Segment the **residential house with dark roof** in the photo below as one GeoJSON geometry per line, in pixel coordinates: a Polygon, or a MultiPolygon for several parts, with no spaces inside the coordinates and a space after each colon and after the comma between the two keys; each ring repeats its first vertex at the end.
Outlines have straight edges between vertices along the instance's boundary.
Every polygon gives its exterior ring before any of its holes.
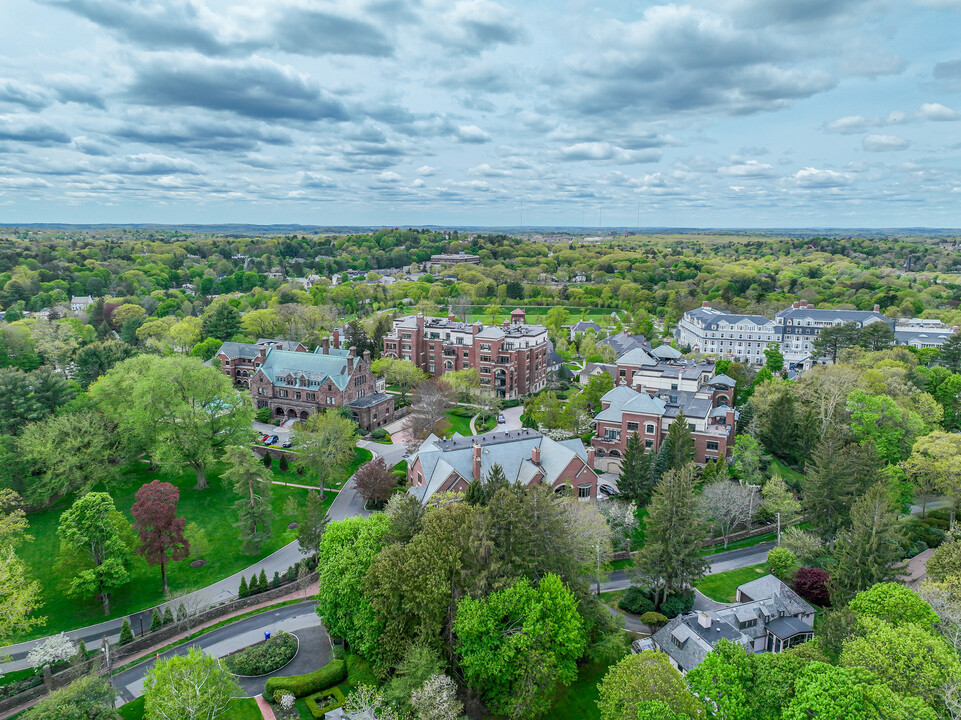
{"type": "Polygon", "coordinates": [[[748,654],[764,652],[778,653],[812,638],[815,609],[777,578],[768,575],[737,587],[737,603],[719,609],[687,613],[676,617],[651,637],[654,647],[668,656],[672,665],[681,672],[686,672],[700,664],[722,638],[741,645],[748,654]]]}
{"type": "Polygon", "coordinates": [[[608,346],[612,348],[617,356],[621,356],[627,352],[636,348],[640,348],[647,351],[651,350],[650,344],[643,335],[634,335],[625,332],[621,332],[598,341],[597,346],[608,346]]]}
{"type": "Polygon", "coordinates": [[[508,431],[495,431],[476,436],[464,437],[455,433],[451,439],[441,439],[434,435],[429,436],[409,459],[407,477],[410,492],[426,503],[435,492],[465,492],[470,481],[486,479],[494,464],[499,464],[510,482],[525,486],[545,485],[557,492],[569,492],[584,500],[597,497],[597,474],[592,470],[594,450],[577,439],[555,441],[535,430],[520,429],[508,431]]]}
{"type": "Polygon", "coordinates": [[[570,330],[569,337],[572,341],[577,333],[583,333],[592,330],[597,334],[602,330],[601,326],[592,321],[580,320],[571,325],[570,330]]]}

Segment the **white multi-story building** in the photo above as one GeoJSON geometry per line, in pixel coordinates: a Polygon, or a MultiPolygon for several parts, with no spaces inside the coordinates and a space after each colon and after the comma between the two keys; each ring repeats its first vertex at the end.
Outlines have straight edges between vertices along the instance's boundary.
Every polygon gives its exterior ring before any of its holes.
{"type": "Polygon", "coordinates": [[[805,300],[793,303],[792,307],[781,311],[775,316],[774,320],[782,352],[787,366],[793,366],[799,370],[808,368],[815,363],[813,359],[813,343],[822,329],[852,322],[860,329],[874,322],[886,322],[894,329],[894,321],[881,314],[879,305],[875,305],[873,311],[818,309],[809,306],[805,300]]]}
{"type": "Polygon", "coordinates": [[[700,308],[686,312],[680,320],[675,334],[680,345],[690,347],[692,351],[751,364],[762,364],[766,361],[763,352],[771,342],[778,342],[777,329],[773,321],[760,315],[743,315],[712,308],[706,300],[700,308]]]}
{"type": "Polygon", "coordinates": [[[958,327],[948,327],[942,321],[935,319],[912,318],[897,320],[894,330],[897,344],[902,345],[908,345],[918,348],[939,348],[953,333],[958,332],[958,327]]]}

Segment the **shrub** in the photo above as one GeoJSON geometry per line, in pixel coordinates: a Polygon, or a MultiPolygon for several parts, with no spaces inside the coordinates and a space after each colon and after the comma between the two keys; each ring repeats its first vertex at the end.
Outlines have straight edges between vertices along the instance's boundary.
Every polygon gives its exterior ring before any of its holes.
{"type": "Polygon", "coordinates": [[[265,423],[269,423],[273,420],[271,409],[268,407],[264,407],[258,409],[255,414],[255,417],[258,422],[265,423]]]}
{"type": "Polygon", "coordinates": [[[256,573],[254,573],[251,578],[248,584],[248,597],[256,594],[259,592],[258,581],[256,573]]]}
{"type": "Polygon", "coordinates": [[[123,646],[133,641],[134,637],[132,631],[129,620],[128,618],[124,618],[119,637],[119,645],[123,646]]]}
{"type": "Polygon", "coordinates": [[[169,605],[164,609],[163,621],[163,625],[167,625],[173,623],[174,619],[172,611],[169,605]]]}
{"type": "Polygon", "coordinates": [[[694,596],[693,591],[681,594],[672,594],[662,603],[659,609],[661,613],[669,618],[672,618],[689,611],[693,608],[694,596]]]}
{"type": "Polygon", "coordinates": [[[776,547],[769,551],[767,563],[769,571],[778,578],[783,580],[788,577],[797,565],[797,557],[788,548],[776,547]]]}
{"type": "Polygon", "coordinates": [[[617,604],[620,609],[633,614],[639,615],[655,610],[653,602],[648,598],[646,590],[639,587],[633,586],[628,589],[617,604]]]}
{"type": "Polygon", "coordinates": [[[793,583],[793,590],[810,603],[824,607],[830,605],[830,594],[827,586],[829,579],[829,574],[825,570],[818,568],[800,568],[795,575],[793,583]]]}
{"type": "Polygon", "coordinates": [[[655,632],[669,622],[668,618],[663,614],[656,612],[648,612],[641,615],[640,621],[649,627],[655,632]]]}
{"type": "Polygon", "coordinates": [[[371,432],[372,439],[377,440],[381,440],[386,438],[388,433],[384,428],[377,428],[371,432]]]}
{"type": "Polygon", "coordinates": [[[152,613],[152,617],[150,626],[149,631],[152,632],[159,630],[162,626],[162,617],[159,611],[155,608],[152,613]]]}
{"type": "Polygon", "coordinates": [[[344,647],[341,645],[335,644],[332,648],[332,657],[335,659],[343,659],[346,653],[344,647]]]}
{"type": "Polygon", "coordinates": [[[335,686],[329,689],[311,696],[306,699],[306,704],[308,709],[313,717],[319,719],[325,717],[326,712],[341,707],[346,701],[345,697],[340,689],[335,686]]]}
{"type": "Polygon", "coordinates": [[[263,675],[274,671],[285,665],[295,656],[298,646],[297,639],[289,633],[282,631],[262,643],[247,648],[222,659],[222,665],[230,672],[241,675],[263,675]]]}
{"type": "Polygon", "coordinates": [[[272,459],[269,453],[264,454],[263,462],[264,466],[269,469],[271,467],[272,463],[272,459]]]}
{"type": "Polygon", "coordinates": [[[286,472],[289,466],[288,461],[286,455],[281,455],[279,462],[279,470],[282,472],[286,472]]]}
{"type": "Polygon", "coordinates": [[[280,586],[281,582],[281,578],[279,572],[275,571],[273,578],[271,582],[271,587],[276,588],[280,586]]]}
{"type": "Polygon", "coordinates": [[[355,653],[346,655],[347,675],[348,682],[355,688],[365,685],[375,686],[379,685],[379,681],[366,659],[355,653]]]}
{"type": "Polygon", "coordinates": [[[333,660],[325,666],[311,673],[301,675],[272,677],[267,680],[265,686],[265,694],[271,695],[278,690],[286,690],[298,697],[303,697],[331,687],[343,681],[347,676],[347,666],[343,660],[333,660]]]}
{"type": "Polygon", "coordinates": [[[267,577],[264,569],[262,567],[258,580],[258,592],[263,592],[270,588],[269,587],[267,577]]]}

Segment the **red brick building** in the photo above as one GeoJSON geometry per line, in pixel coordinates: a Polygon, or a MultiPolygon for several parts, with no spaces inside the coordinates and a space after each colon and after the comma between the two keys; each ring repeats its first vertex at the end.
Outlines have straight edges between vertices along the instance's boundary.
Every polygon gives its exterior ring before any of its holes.
{"type": "Polygon", "coordinates": [[[695,462],[701,464],[729,456],[734,443],[738,413],[730,404],[736,381],[724,375],[708,379],[713,367],[708,372],[702,364],[686,363],[658,363],[652,366],[638,366],[633,360],[625,369],[634,383],[633,389],[625,383],[614,388],[601,398],[601,410],[595,418],[595,436],[591,442],[596,449],[598,466],[616,472],[630,436],[638,433],[649,452],[658,452],[676,417],[682,412],[690,428],[695,445],[695,462]]]}
{"type": "Polygon", "coordinates": [[[370,356],[368,351],[358,358],[355,348],[341,349],[336,334],[333,349],[326,338],[314,353],[261,346],[258,357],[252,362],[256,368],[248,381],[252,399],[256,408],[269,407],[276,419],[293,418],[304,420],[316,410],[345,406],[349,408],[361,428],[370,431],[391,422],[394,416],[394,398],[382,392],[370,369],[370,356]]]}
{"type": "Polygon", "coordinates": [[[407,474],[409,491],[425,503],[436,492],[465,492],[471,479],[483,480],[488,476],[493,465],[500,464],[508,481],[525,486],[540,484],[549,486],[556,492],[568,492],[585,501],[597,497],[597,475],[592,471],[594,448],[586,448],[579,439],[555,441],[532,429],[496,431],[477,436],[466,437],[458,436],[444,440],[431,435],[409,460],[407,474]]]}
{"type": "Polygon", "coordinates": [[[384,339],[384,356],[412,361],[425,372],[437,377],[447,372],[476,367],[481,377],[481,387],[501,398],[510,399],[537,392],[546,387],[548,366],[548,335],[545,326],[526,324],[526,312],[517,308],[511,314],[511,319],[502,326],[485,326],[481,323],[464,323],[451,316],[447,318],[425,317],[421,314],[395,319],[393,329],[384,339]]]}

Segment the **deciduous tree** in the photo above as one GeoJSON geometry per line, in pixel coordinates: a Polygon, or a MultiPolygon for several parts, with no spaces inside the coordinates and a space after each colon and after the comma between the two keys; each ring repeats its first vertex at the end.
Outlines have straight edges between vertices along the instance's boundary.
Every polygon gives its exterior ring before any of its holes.
{"type": "Polygon", "coordinates": [[[701,499],[701,509],[705,517],[712,522],[723,538],[726,549],[729,535],[738,526],[743,524],[749,526],[754,512],[761,506],[754,487],[743,485],[727,480],[721,480],[704,487],[701,499]]]}
{"type": "Polygon", "coordinates": [[[625,657],[610,669],[598,686],[599,698],[597,702],[601,720],[635,720],[638,716],[638,703],[654,701],[663,703],[672,712],[683,718],[706,718],[703,706],[687,687],[681,674],[673,667],[665,654],[653,651],[645,651],[625,657]]]}
{"type": "Polygon", "coordinates": [[[225,716],[231,699],[242,695],[241,688],[227,671],[221,668],[219,661],[196,647],[191,647],[186,655],[175,655],[157,662],[144,678],[144,689],[146,716],[160,720],[212,720],[225,716]]]}
{"type": "Polygon", "coordinates": [[[446,413],[453,405],[453,394],[449,386],[441,380],[428,380],[418,385],[414,392],[411,412],[408,418],[407,426],[411,433],[412,440],[408,449],[413,452],[419,444],[431,434],[441,434],[445,433],[446,413]]]}
{"type": "Polygon", "coordinates": [[[75,576],[70,582],[68,592],[76,596],[98,596],[102,601],[105,615],[109,615],[110,590],[127,582],[132,536],[129,524],[122,514],[118,512],[110,495],[102,492],[91,492],[81,497],[61,515],[58,531],[61,543],[61,563],[63,568],[75,576]]]}
{"type": "Polygon", "coordinates": [[[345,467],[354,456],[357,425],[353,420],[345,417],[338,412],[313,412],[307,419],[295,427],[292,434],[298,450],[298,467],[311,470],[316,473],[320,486],[321,499],[325,494],[325,483],[330,476],[345,467]]]}
{"type": "Polygon", "coordinates": [[[162,589],[165,595],[168,591],[166,567],[168,561],[179,561],[189,556],[190,550],[189,544],[184,535],[185,519],[177,516],[177,505],[179,501],[179,488],[169,483],[155,480],[142,486],[136,495],[136,501],[132,507],[131,513],[135,521],[132,529],[138,534],[140,541],[138,551],[150,565],[161,565],[162,589]]]}
{"type": "Polygon", "coordinates": [[[75,681],[66,687],[56,691],[45,697],[36,705],[22,716],[24,720],[121,720],[121,714],[113,708],[117,693],[106,678],[92,676],[85,676],[75,681]]]}
{"type": "Polygon", "coordinates": [[[582,622],[573,596],[557,576],[548,574],[535,586],[525,579],[478,601],[468,595],[459,601],[454,625],[455,649],[460,657],[466,683],[480,694],[492,710],[518,719],[538,717],[549,709],[554,688],[558,684],[569,685],[577,676],[576,662],[585,649],[586,643],[582,622]]]}
{"type": "Polygon", "coordinates": [[[382,457],[378,457],[360,467],[354,476],[354,484],[366,504],[372,503],[379,507],[388,500],[397,487],[395,479],[382,457]]]}

